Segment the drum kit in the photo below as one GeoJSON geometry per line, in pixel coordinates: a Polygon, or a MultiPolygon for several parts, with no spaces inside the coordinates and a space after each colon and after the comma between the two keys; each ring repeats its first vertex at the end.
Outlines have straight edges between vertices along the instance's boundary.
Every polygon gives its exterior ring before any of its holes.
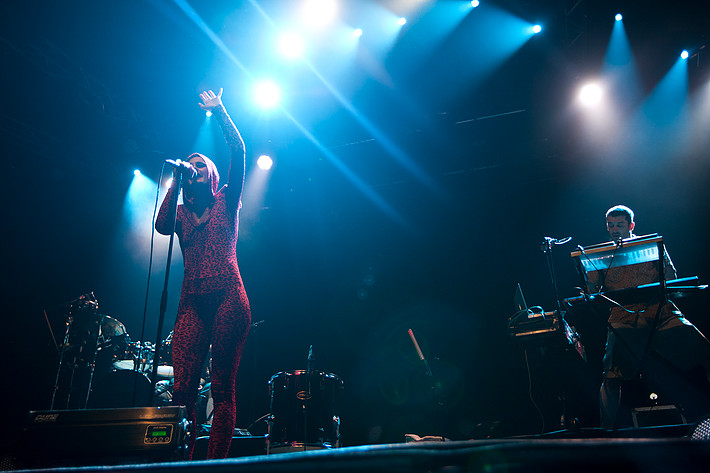
{"type": "Polygon", "coordinates": [[[65,306],[67,319],[65,336],[61,348],[59,365],[50,409],[118,408],[151,405],[157,406],[170,404],[172,397],[173,378],[172,355],[172,332],[161,342],[159,360],[155,360],[155,347],[151,342],[132,341],[123,323],[111,316],[100,314],[95,296],[91,293],[83,295],[65,306]],[[153,394],[151,378],[154,364],[158,362],[155,388],[153,394]]]}
{"type": "MultiPolygon", "coordinates": [[[[172,332],[160,343],[159,360],[155,359],[155,345],[149,342],[132,341],[123,323],[115,318],[98,313],[98,303],[91,292],[68,304],[67,328],[61,352],[51,409],[120,408],[146,405],[150,398],[153,406],[170,405],[172,401],[173,377],[172,354],[172,332]],[[157,362],[157,379],[153,393],[150,377],[157,362]]],[[[277,373],[269,379],[270,412],[261,418],[269,421],[266,445],[267,453],[274,453],[340,447],[340,423],[339,406],[344,383],[338,375],[312,370],[312,347],[310,347],[306,370],[285,371],[277,373]]],[[[211,423],[212,405],[208,364],[203,372],[198,399],[197,422],[204,427],[211,423]]]]}
{"type": "MultiPolygon", "coordinates": [[[[123,324],[116,319],[109,316],[102,316],[96,353],[95,372],[88,404],[89,408],[111,408],[141,405],[141,401],[150,399],[151,379],[155,357],[155,345],[150,342],[132,341],[123,324]]],[[[162,341],[157,370],[158,377],[153,398],[153,405],[168,405],[172,399],[173,371],[171,355],[172,332],[162,341]]]]}
{"type": "MultiPolygon", "coordinates": [[[[338,409],[344,381],[337,375],[309,369],[279,372],[269,379],[270,412],[268,418],[267,453],[281,453],[293,451],[340,447],[340,418],[338,409]]],[[[153,368],[155,348],[150,342],[132,342],[123,324],[114,318],[103,315],[99,333],[96,360],[96,374],[89,398],[88,408],[129,407],[135,405],[135,400],[147,399],[151,388],[150,378],[153,368]]],[[[158,376],[154,396],[154,405],[169,405],[172,400],[173,370],[172,363],[172,331],[161,344],[159,364],[157,370],[158,376]]],[[[203,426],[211,424],[213,408],[209,380],[209,369],[205,371],[201,383],[198,400],[198,423],[203,426]]]]}

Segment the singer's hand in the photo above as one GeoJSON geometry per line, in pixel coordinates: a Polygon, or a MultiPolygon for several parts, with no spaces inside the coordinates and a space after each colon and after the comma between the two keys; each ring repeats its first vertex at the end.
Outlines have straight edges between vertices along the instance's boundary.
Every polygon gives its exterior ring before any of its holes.
{"type": "Polygon", "coordinates": [[[221,97],[223,92],[223,88],[220,88],[218,93],[216,94],[211,90],[205,91],[199,94],[203,102],[198,104],[203,110],[207,111],[211,111],[215,108],[222,104],[221,97]]]}

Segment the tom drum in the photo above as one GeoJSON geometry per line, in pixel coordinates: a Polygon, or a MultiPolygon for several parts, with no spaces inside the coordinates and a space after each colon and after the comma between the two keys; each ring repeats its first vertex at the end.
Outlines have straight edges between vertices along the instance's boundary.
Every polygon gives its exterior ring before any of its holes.
{"type": "Polygon", "coordinates": [[[271,420],[269,424],[268,445],[271,452],[339,447],[340,429],[339,404],[344,382],[336,375],[329,373],[301,370],[276,373],[269,381],[270,407],[271,420]]]}

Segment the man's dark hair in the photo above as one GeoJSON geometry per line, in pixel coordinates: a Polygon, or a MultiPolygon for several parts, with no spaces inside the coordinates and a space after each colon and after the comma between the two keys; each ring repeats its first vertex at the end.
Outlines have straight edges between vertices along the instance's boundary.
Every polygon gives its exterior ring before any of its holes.
{"type": "Polygon", "coordinates": [[[606,217],[612,216],[613,217],[617,217],[621,216],[625,217],[629,225],[634,222],[634,213],[629,207],[622,205],[616,205],[608,210],[606,213],[606,217]]]}

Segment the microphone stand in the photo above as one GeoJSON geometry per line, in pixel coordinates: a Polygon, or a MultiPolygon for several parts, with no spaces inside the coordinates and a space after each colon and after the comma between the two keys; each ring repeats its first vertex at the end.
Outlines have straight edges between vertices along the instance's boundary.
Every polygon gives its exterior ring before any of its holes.
{"type": "Polygon", "coordinates": [[[546,254],[548,267],[550,273],[551,281],[554,290],[555,296],[556,308],[558,313],[562,314],[562,308],[561,301],[559,295],[554,266],[552,258],[552,248],[554,244],[557,244],[557,240],[546,236],[542,244],[541,250],[546,254]]]}
{"type": "Polygon", "coordinates": [[[152,407],[153,401],[153,397],[157,381],[157,374],[160,357],[161,343],[161,337],[164,319],[167,307],[168,287],[174,242],[177,213],[177,203],[182,186],[183,174],[182,172],[177,171],[173,173],[173,178],[176,183],[175,191],[172,197],[174,199],[170,204],[174,210],[171,216],[172,224],[172,230],[170,234],[165,275],[163,291],[161,298],[160,309],[154,355],[151,379],[151,388],[148,394],[147,405],[152,407]]]}

